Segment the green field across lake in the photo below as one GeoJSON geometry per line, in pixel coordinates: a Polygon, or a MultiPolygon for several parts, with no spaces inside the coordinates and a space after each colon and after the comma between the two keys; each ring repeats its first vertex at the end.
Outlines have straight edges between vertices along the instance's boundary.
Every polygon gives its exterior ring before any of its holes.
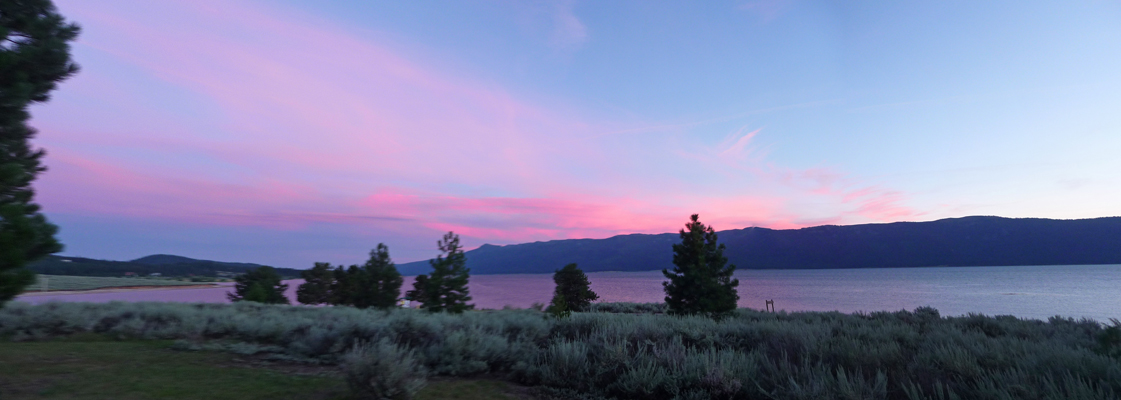
{"type": "Polygon", "coordinates": [[[145,278],[90,277],[86,276],[44,275],[37,275],[37,282],[27,288],[26,292],[84,290],[127,287],[162,286],[208,285],[204,282],[193,282],[167,279],[145,278]]]}

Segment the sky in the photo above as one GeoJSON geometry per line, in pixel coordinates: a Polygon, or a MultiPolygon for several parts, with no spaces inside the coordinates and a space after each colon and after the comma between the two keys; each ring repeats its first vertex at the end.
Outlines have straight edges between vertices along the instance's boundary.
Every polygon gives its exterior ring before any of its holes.
{"type": "Polygon", "coordinates": [[[49,102],[31,109],[48,170],[36,181],[37,197],[66,247],[62,255],[125,260],[158,253],[309,269],[313,262],[360,263],[377,243],[385,243],[398,263],[433,258],[442,233],[456,232],[465,246],[678,231],[694,212],[718,230],[757,226],[777,229],[939,219],[976,215],[1072,219],[1121,215],[1121,3],[1114,1],[868,2],[738,1],[684,2],[618,1],[191,1],[55,0],[62,14],[83,28],[71,51],[82,71],[61,85],[49,102]]]}

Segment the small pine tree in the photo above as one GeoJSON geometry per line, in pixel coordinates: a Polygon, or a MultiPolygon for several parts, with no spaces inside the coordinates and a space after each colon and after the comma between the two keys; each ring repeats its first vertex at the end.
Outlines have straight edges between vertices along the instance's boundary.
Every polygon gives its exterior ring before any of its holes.
{"type": "Polygon", "coordinates": [[[665,298],[670,314],[700,314],[718,317],[734,310],[739,297],[736,291],[739,281],[732,278],[735,269],[735,265],[727,265],[727,258],[723,256],[725,245],[717,243],[717,235],[711,226],[707,227],[699,221],[699,217],[696,213],[679,233],[683,243],[673,245],[675,267],[672,273],[663,269],[663,275],[670,280],[662,284],[667,295],[665,298]]]}
{"type": "Polygon", "coordinates": [[[403,283],[403,279],[390,258],[386,244],[379,243],[376,249],[370,252],[370,258],[364,266],[365,279],[360,289],[363,293],[359,296],[361,304],[356,304],[358,308],[373,307],[384,309],[395,307],[397,300],[400,296],[400,290],[403,283]]]}
{"type": "Polygon", "coordinates": [[[317,262],[313,268],[309,270],[301,271],[301,277],[306,281],[297,288],[297,301],[303,304],[326,304],[331,302],[331,290],[334,283],[334,275],[329,263],[321,263],[317,262]]]}
{"type": "Polygon", "coordinates": [[[599,298],[597,294],[590,289],[590,283],[585,273],[577,267],[576,263],[570,263],[560,270],[555,271],[553,279],[556,285],[554,295],[555,299],[558,295],[565,300],[566,310],[579,312],[586,311],[590,306],[591,302],[599,298]]]}
{"type": "Polygon", "coordinates": [[[459,237],[452,232],[448,232],[438,243],[438,247],[442,253],[435,259],[430,261],[434,271],[426,277],[425,284],[422,288],[423,297],[417,300],[422,302],[421,308],[434,312],[446,311],[453,313],[461,313],[466,310],[473,309],[473,305],[467,304],[471,299],[468,288],[469,270],[466,266],[466,258],[459,243],[459,237]]]}
{"type": "Polygon", "coordinates": [[[235,278],[235,292],[227,294],[228,299],[233,302],[244,301],[252,301],[270,304],[289,304],[289,300],[285,295],[288,285],[282,283],[280,275],[273,268],[266,266],[261,266],[235,278]]]}

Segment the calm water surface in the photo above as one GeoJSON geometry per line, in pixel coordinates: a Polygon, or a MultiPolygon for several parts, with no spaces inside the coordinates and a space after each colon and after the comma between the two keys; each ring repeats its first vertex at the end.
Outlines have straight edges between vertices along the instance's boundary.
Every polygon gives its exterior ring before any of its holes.
{"type": "MultiPolygon", "coordinates": [[[[955,267],[880,269],[812,270],[738,270],[740,307],[762,308],[765,299],[774,299],[777,309],[791,311],[838,311],[845,312],[911,309],[921,306],[932,306],[945,315],[959,315],[973,312],[991,315],[1007,315],[1043,319],[1057,315],[1105,321],[1109,318],[1121,318],[1121,265],[1093,265],[1085,266],[955,267]]],[[[554,286],[550,274],[520,274],[516,275],[477,275],[471,277],[470,291],[478,308],[500,308],[506,305],[524,308],[535,302],[548,303],[554,286]]],[[[219,287],[192,289],[160,289],[96,293],[28,295],[16,299],[31,303],[54,301],[108,302],[112,301],[226,302],[226,293],[232,290],[230,283],[219,287]]],[[[665,280],[659,271],[645,272],[601,272],[588,274],[592,287],[605,302],[662,302],[664,297],[661,282],[665,280]]],[[[301,281],[289,281],[288,296],[294,300],[296,287],[301,281]]],[[[406,279],[404,290],[411,288],[412,277],[406,279]]]]}

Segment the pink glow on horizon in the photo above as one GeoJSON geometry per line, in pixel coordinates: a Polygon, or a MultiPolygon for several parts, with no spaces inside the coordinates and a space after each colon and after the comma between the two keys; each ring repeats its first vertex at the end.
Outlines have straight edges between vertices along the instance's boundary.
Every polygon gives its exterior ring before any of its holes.
{"type": "Polygon", "coordinates": [[[678,231],[690,214],[700,213],[703,221],[723,230],[747,227],[798,228],[822,221],[834,223],[896,220],[921,215],[906,206],[906,194],[864,183],[826,167],[795,169],[769,165],[754,144],[764,129],[741,128],[716,147],[679,155],[670,143],[604,137],[612,121],[590,121],[578,113],[528,102],[514,93],[419,63],[377,40],[258,3],[200,2],[127,5],[74,1],[63,6],[88,28],[81,45],[142,70],[146,76],[208,101],[205,111],[172,111],[148,114],[142,95],[121,88],[106,94],[114,79],[98,71],[82,71],[94,84],[75,86],[81,96],[136,107],[125,130],[113,121],[44,120],[51,170],[42,180],[43,203],[54,212],[123,216],[199,224],[299,230],[320,223],[384,230],[401,229],[379,221],[402,221],[420,229],[457,232],[480,241],[515,242],[678,231]],[[676,177],[646,172],[664,162],[684,161],[693,169],[676,177]],[[630,151],[633,144],[650,144],[648,153],[630,151]],[[719,182],[702,182],[689,177],[723,176],[719,182]]]}

